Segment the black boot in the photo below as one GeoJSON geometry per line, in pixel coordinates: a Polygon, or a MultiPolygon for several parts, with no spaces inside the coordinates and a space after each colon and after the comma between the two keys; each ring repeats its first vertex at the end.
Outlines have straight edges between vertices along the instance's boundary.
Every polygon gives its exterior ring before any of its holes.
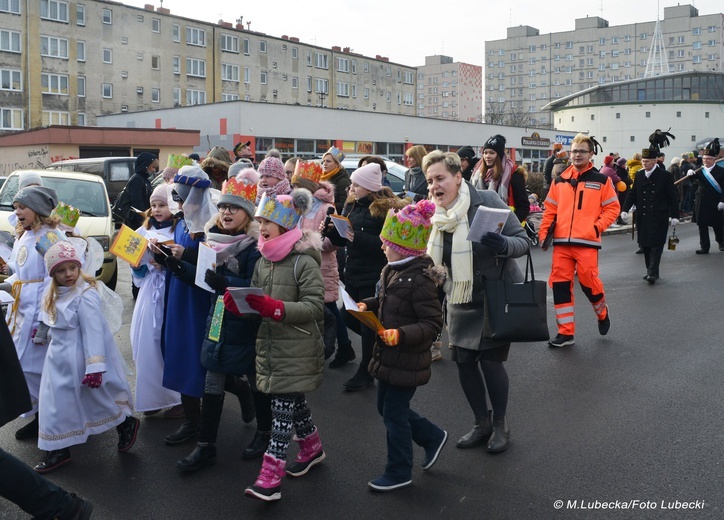
{"type": "Polygon", "coordinates": [[[505,417],[499,418],[495,417],[493,421],[493,431],[487,446],[487,451],[491,453],[498,453],[506,450],[508,446],[510,432],[507,424],[507,420],[505,417]]]}
{"type": "Polygon", "coordinates": [[[38,414],[36,413],[32,421],[27,424],[16,431],[15,436],[16,440],[20,440],[37,439],[38,435],[39,423],[38,414]]]}
{"type": "Polygon", "coordinates": [[[351,343],[343,345],[339,345],[334,359],[330,362],[328,366],[332,369],[341,367],[345,365],[349,362],[355,359],[356,355],[352,347],[351,343]]]}
{"type": "Polygon", "coordinates": [[[219,424],[223,408],[223,395],[205,393],[202,402],[202,406],[201,427],[197,443],[192,453],[176,462],[176,466],[179,470],[189,472],[196,471],[207,465],[213,465],[216,461],[217,450],[216,449],[216,442],[219,424]]]}
{"type": "Polygon", "coordinates": [[[71,456],[69,448],[63,448],[65,449],[47,451],[43,459],[34,467],[35,471],[42,474],[47,473],[64,465],[71,461],[71,456]]]}
{"type": "Polygon", "coordinates": [[[360,370],[351,378],[343,384],[344,390],[348,392],[353,392],[360,391],[365,389],[371,385],[373,381],[373,377],[368,373],[365,366],[365,370],[360,370]]]}
{"type": "Polygon", "coordinates": [[[176,462],[176,466],[180,471],[189,472],[195,472],[203,467],[212,465],[216,463],[217,450],[216,445],[198,441],[192,453],[176,462]]]}
{"type": "Polygon", "coordinates": [[[119,452],[126,452],[133,446],[136,440],[138,431],[140,424],[140,420],[132,416],[128,416],[124,422],[117,426],[117,430],[119,437],[118,445],[117,446],[119,452]]]}
{"type": "Polygon", "coordinates": [[[242,459],[252,459],[260,457],[264,454],[268,447],[271,437],[271,432],[265,432],[257,430],[252,441],[242,453],[242,459]]]}
{"type": "Polygon", "coordinates": [[[484,443],[489,439],[493,431],[493,428],[490,416],[490,411],[488,415],[480,419],[476,419],[473,429],[458,440],[456,446],[461,449],[465,449],[474,447],[484,443]]]}
{"type": "Polygon", "coordinates": [[[181,398],[186,418],[180,428],[165,437],[165,445],[171,446],[181,444],[197,436],[200,430],[200,421],[201,417],[200,400],[201,399],[181,394],[181,398]]]}
{"type": "Polygon", "coordinates": [[[249,382],[240,378],[231,375],[227,377],[227,382],[224,389],[237,396],[240,404],[242,417],[243,422],[248,424],[253,421],[256,416],[256,411],[249,382]]]}

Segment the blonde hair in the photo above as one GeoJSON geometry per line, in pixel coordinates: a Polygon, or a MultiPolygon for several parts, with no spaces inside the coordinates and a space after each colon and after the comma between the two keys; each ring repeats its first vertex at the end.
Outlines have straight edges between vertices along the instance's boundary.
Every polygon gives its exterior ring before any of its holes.
{"type": "MultiPolygon", "coordinates": [[[[62,217],[57,215],[49,216],[42,216],[35,213],[35,218],[31,226],[31,230],[35,231],[44,225],[47,225],[53,229],[57,228],[61,221],[62,221],[62,217]]],[[[24,234],[25,230],[19,222],[16,226],[16,235],[18,239],[24,234]]]]}
{"type": "MultiPolygon", "coordinates": [[[[152,208],[150,208],[143,213],[144,219],[142,226],[145,229],[150,230],[152,227],[151,220],[150,222],[151,216],[152,208]]],[[[172,223],[170,231],[174,232],[179,219],[172,214],[171,219],[172,223]]]]}
{"type": "Polygon", "coordinates": [[[591,138],[583,133],[579,133],[573,138],[572,145],[574,144],[585,143],[588,147],[589,151],[594,151],[595,149],[594,144],[591,138]]]}
{"type": "Polygon", "coordinates": [[[424,158],[428,153],[425,147],[421,145],[415,145],[407,150],[405,153],[406,156],[411,158],[415,160],[418,166],[422,167],[422,165],[424,158]]]}
{"type": "MultiPolygon", "coordinates": [[[[43,311],[50,317],[52,321],[55,321],[56,315],[56,304],[59,293],[59,285],[54,276],[51,276],[50,284],[43,300],[42,307],[43,311]]],[[[94,288],[97,287],[96,279],[93,277],[83,272],[79,266],[79,279],[82,279],[94,288]]],[[[79,282],[76,279],[76,284],[79,282]]]]}
{"type": "Polygon", "coordinates": [[[233,230],[227,230],[223,227],[222,222],[222,214],[218,212],[214,220],[214,225],[218,227],[220,231],[224,234],[232,235],[241,232],[247,231],[249,226],[253,219],[243,208],[239,207],[239,210],[243,212],[246,216],[246,220],[241,223],[239,227],[233,230]]]}
{"type": "Polygon", "coordinates": [[[456,153],[450,152],[443,152],[440,150],[435,150],[424,156],[421,166],[423,171],[425,174],[427,170],[432,164],[434,164],[442,162],[447,170],[453,175],[462,172],[460,158],[456,153]]]}

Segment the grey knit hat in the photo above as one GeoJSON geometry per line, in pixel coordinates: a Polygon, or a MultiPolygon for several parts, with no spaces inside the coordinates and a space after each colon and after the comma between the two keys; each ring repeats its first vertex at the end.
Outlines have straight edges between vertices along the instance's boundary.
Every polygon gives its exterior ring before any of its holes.
{"type": "Polygon", "coordinates": [[[13,200],[13,203],[18,202],[29,208],[37,214],[41,216],[48,217],[58,204],[58,196],[53,188],[41,186],[30,186],[18,191],[13,200]]]}
{"type": "Polygon", "coordinates": [[[31,171],[25,171],[19,174],[19,185],[18,189],[20,190],[29,186],[33,185],[40,186],[44,185],[43,181],[41,177],[37,172],[31,171]]]}

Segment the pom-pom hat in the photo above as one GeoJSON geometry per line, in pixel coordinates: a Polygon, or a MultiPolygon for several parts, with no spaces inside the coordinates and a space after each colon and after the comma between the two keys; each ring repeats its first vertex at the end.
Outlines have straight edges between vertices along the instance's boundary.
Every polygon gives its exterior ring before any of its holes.
{"type": "Polygon", "coordinates": [[[259,165],[258,172],[260,177],[267,176],[274,177],[282,180],[286,179],[286,174],[284,169],[284,165],[281,160],[275,157],[266,157],[259,165]]]}
{"type": "Polygon", "coordinates": [[[286,230],[289,230],[297,226],[301,217],[307,213],[311,207],[313,202],[311,193],[307,189],[300,188],[292,191],[291,195],[272,195],[264,194],[256,210],[254,217],[266,219],[277,224],[286,230]]]}
{"type": "Polygon", "coordinates": [[[68,262],[75,263],[79,268],[83,265],[77,251],[69,241],[59,241],[50,247],[44,255],[44,259],[47,270],[50,276],[52,276],[57,268],[62,264],[68,262]]]}
{"type": "Polygon", "coordinates": [[[385,220],[380,237],[384,244],[400,254],[406,256],[422,256],[426,251],[427,245],[432,229],[432,225],[430,220],[435,213],[435,204],[428,200],[421,200],[417,204],[406,206],[396,213],[390,209],[385,220]]]}

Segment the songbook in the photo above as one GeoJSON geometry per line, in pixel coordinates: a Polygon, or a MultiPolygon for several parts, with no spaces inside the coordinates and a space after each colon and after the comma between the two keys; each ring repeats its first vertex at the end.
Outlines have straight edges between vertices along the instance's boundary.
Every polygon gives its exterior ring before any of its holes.
{"type": "Polygon", "coordinates": [[[134,267],[138,267],[147,248],[148,240],[126,225],[122,225],[120,230],[116,236],[110,248],[111,253],[124,260],[134,267]]]}

